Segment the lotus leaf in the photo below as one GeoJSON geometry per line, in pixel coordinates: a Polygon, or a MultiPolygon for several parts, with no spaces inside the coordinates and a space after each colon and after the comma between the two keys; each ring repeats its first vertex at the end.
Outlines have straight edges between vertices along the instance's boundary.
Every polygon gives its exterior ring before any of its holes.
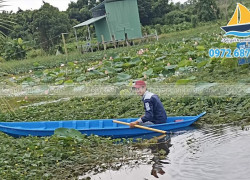
{"type": "Polygon", "coordinates": [[[131,59],[128,63],[132,64],[133,65],[134,65],[140,62],[140,58],[136,57],[138,58],[135,58],[131,59]]]}
{"type": "Polygon", "coordinates": [[[116,69],[111,67],[108,67],[104,69],[110,74],[112,74],[116,72],[116,69]]]}
{"type": "Polygon", "coordinates": [[[157,61],[162,60],[166,58],[166,56],[162,56],[155,59],[157,61]]]}
{"type": "Polygon", "coordinates": [[[81,76],[77,78],[77,82],[80,82],[86,79],[86,77],[82,75],[81,76]]]}
{"type": "Polygon", "coordinates": [[[183,67],[190,66],[192,63],[193,62],[188,60],[184,60],[178,63],[178,67],[183,67]]]}
{"type": "Polygon", "coordinates": [[[179,66],[177,65],[168,65],[170,66],[165,66],[165,69],[168,70],[173,70],[177,68],[179,66]]]}
{"type": "Polygon", "coordinates": [[[197,64],[197,68],[200,68],[205,66],[208,62],[208,60],[200,62],[197,64]]]}
{"type": "Polygon", "coordinates": [[[146,71],[141,74],[145,75],[150,76],[153,74],[153,69],[151,68],[146,71]]]}
{"type": "Polygon", "coordinates": [[[131,75],[123,73],[119,73],[117,76],[117,80],[120,81],[118,82],[125,81],[131,78],[131,75]]]}
{"type": "Polygon", "coordinates": [[[78,140],[82,140],[83,135],[82,135],[80,131],[73,129],[63,128],[59,128],[55,130],[54,135],[57,136],[66,138],[70,137],[68,138],[74,138],[78,140]]]}
{"type": "Polygon", "coordinates": [[[73,84],[73,80],[68,80],[64,82],[65,85],[69,85],[73,84]]]}
{"type": "Polygon", "coordinates": [[[115,67],[122,67],[124,63],[122,62],[116,62],[115,65],[115,67]]]}
{"type": "Polygon", "coordinates": [[[89,72],[92,74],[99,75],[101,75],[105,74],[97,70],[93,70],[89,72]]]}
{"type": "Polygon", "coordinates": [[[63,84],[64,80],[60,80],[56,82],[55,81],[55,85],[59,85],[63,84]]]}
{"type": "Polygon", "coordinates": [[[200,51],[204,51],[205,49],[205,47],[203,46],[197,46],[196,49],[198,49],[200,51]]]}
{"type": "Polygon", "coordinates": [[[176,85],[183,85],[187,84],[192,80],[188,79],[179,79],[178,81],[177,79],[176,85]]]}

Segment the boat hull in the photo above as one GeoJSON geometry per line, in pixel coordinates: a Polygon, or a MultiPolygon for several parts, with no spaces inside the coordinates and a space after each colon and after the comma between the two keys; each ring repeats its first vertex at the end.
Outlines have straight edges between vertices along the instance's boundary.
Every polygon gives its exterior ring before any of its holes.
{"type": "MultiPolygon", "coordinates": [[[[90,135],[95,135],[107,137],[118,138],[124,138],[138,136],[152,133],[152,131],[136,128],[130,128],[126,125],[114,123],[112,119],[102,119],[98,120],[84,120],[62,121],[54,121],[32,122],[0,122],[0,131],[1,131],[9,135],[14,137],[29,136],[49,136],[53,135],[55,130],[58,128],[66,128],[75,129],[79,131],[83,134],[90,135]]],[[[167,123],[161,124],[147,125],[150,127],[166,131],[172,130],[189,126],[203,116],[207,112],[204,112],[197,116],[188,116],[168,117],[167,123]]],[[[128,122],[128,123],[136,120],[138,118],[128,118],[126,119],[118,119],[119,121],[128,122]]]]}
{"type": "Polygon", "coordinates": [[[240,32],[244,32],[250,30],[250,23],[246,24],[236,25],[226,26],[221,27],[225,32],[236,31],[240,32]]]}

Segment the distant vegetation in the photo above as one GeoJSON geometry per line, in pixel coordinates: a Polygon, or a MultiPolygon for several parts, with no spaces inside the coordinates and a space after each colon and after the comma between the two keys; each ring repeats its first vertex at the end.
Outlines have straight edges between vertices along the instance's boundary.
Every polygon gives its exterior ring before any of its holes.
{"type": "MultiPolygon", "coordinates": [[[[72,27],[77,24],[91,18],[91,13],[89,10],[98,4],[95,0],[77,0],[79,1],[69,3],[67,11],[61,12],[57,8],[52,6],[48,3],[44,3],[38,10],[25,10],[19,9],[16,13],[10,12],[2,11],[0,15],[0,33],[1,37],[0,48],[0,60],[22,59],[26,58],[29,54],[34,57],[39,56],[42,54],[54,54],[62,45],[61,33],[69,33],[66,37],[67,43],[74,42],[75,40],[73,29],[72,27]]],[[[138,4],[141,23],[143,27],[143,33],[151,34],[156,29],[159,34],[172,32],[189,29],[198,25],[202,22],[214,21],[219,19],[228,20],[231,16],[234,10],[236,4],[235,0],[189,0],[183,4],[177,3],[175,4],[168,0],[138,0],[138,4]]],[[[84,36],[87,36],[87,31],[86,26],[77,30],[80,40],[85,40],[84,36]]],[[[4,6],[7,2],[0,1],[0,8],[4,11],[4,6]]],[[[250,4],[248,1],[240,1],[247,6],[250,4]]],[[[91,32],[94,37],[94,27],[91,25],[91,32]]],[[[73,50],[75,48],[73,44],[72,46],[73,50]]]]}

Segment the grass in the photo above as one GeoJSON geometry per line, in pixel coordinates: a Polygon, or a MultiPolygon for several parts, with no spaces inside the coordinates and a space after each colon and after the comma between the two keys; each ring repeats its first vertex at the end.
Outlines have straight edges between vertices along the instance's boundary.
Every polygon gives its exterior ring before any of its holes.
{"type": "Polygon", "coordinates": [[[221,32],[220,26],[224,23],[222,22],[213,22],[208,24],[206,24],[203,26],[198,27],[187,30],[165,34],[160,35],[160,42],[164,41],[173,42],[180,40],[182,40],[184,38],[192,38],[196,37],[198,33],[206,33],[211,34],[215,33],[220,34],[221,32]]]}

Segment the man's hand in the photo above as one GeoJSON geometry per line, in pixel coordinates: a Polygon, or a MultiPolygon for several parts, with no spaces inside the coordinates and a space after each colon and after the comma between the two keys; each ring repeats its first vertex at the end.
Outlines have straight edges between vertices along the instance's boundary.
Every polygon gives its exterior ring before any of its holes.
{"type": "Polygon", "coordinates": [[[130,124],[130,128],[135,128],[135,125],[138,125],[140,123],[137,121],[132,122],[130,124]]]}

